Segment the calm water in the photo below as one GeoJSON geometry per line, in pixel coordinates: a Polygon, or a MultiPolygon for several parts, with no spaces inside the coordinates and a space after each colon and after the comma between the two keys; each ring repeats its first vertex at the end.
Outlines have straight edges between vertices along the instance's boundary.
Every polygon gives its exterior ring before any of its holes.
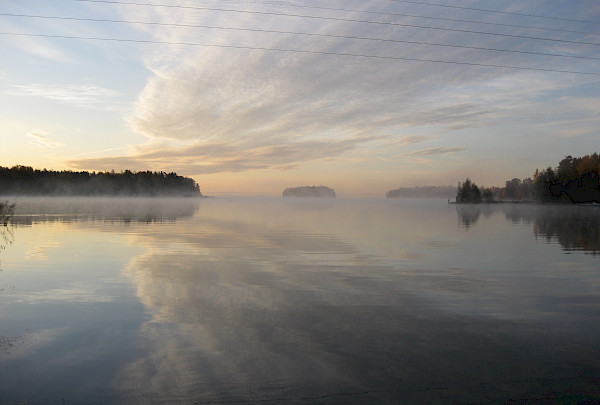
{"type": "Polygon", "coordinates": [[[600,398],[600,207],[494,206],[454,206],[438,200],[374,200],[253,198],[154,200],[20,199],[13,227],[2,229],[0,259],[0,404],[156,403],[502,403],[514,401],[573,403],[600,398]]]}

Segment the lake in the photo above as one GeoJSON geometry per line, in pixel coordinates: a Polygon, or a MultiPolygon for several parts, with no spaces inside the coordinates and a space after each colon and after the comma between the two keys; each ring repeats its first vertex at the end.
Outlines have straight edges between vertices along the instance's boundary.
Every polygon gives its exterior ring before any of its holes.
{"type": "Polygon", "coordinates": [[[447,204],[446,200],[245,198],[224,197],[212,199],[20,198],[12,226],[2,229],[0,257],[0,404],[155,403],[159,404],[300,403],[575,403],[600,399],[600,206],[550,206],[507,204],[473,206],[447,204]]]}

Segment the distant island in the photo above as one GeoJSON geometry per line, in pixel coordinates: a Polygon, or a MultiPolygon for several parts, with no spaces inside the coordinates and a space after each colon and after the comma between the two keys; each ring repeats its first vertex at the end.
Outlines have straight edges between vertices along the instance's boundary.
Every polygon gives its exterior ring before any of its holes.
{"type": "Polygon", "coordinates": [[[385,196],[388,198],[452,198],[456,193],[456,186],[447,185],[449,186],[426,186],[406,187],[402,187],[388,191],[385,196]]]}
{"type": "Polygon", "coordinates": [[[199,185],[192,179],[172,173],[144,171],[134,172],[127,170],[118,173],[114,171],[108,172],[67,171],[41,170],[26,166],[19,165],[9,168],[0,166],[0,195],[47,196],[197,196],[202,197],[199,185]]]}
{"type": "Polygon", "coordinates": [[[455,199],[456,203],[507,202],[572,203],[600,203],[600,156],[596,153],[577,158],[570,155],[561,160],[556,168],[549,167],[543,170],[536,169],[533,178],[507,180],[504,187],[493,187],[487,188],[478,186],[468,178],[463,183],[459,182],[455,199]]]}
{"type": "Polygon", "coordinates": [[[323,197],[332,198],[336,197],[335,191],[328,187],[320,185],[321,186],[305,186],[285,189],[282,193],[283,197],[323,197]]]}

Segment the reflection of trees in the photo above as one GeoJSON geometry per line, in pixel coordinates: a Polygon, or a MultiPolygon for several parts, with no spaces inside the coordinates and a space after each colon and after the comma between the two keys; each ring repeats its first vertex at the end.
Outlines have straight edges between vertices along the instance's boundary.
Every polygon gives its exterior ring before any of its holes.
{"type": "Polygon", "coordinates": [[[505,211],[506,219],[516,222],[532,223],[535,237],[544,237],[549,241],[556,239],[565,250],[580,250],[597,255],[600,251],[600,210],[593,206],[515,206],[505,211]]]}
{"type": "Polygon", "coordinates": [[[0,202],[0,251],[5,249],[7,245],[11,244],[14,239],[14,236],[12,226],[12,221],[14,212],[15,204],[11,204],[7,202],[0,202]]]}
{"type": "Polygon", "coordinates": [[[110,222],[140,223],[172,222],[178,219],[193,216],[202,200],[191,198],[130,198],[124,197],[104,198],[82,197],[49,197],[43,198],[31,197],[20,200],[12,223],[18,225],[31,225],[37,222],[59,221],[66,222],[94,220],[110,222]]]}
{"type": "Polygon", "coordinates": [[[15,205],[13,202],[12,204],[7,201],[5,202],[0,202],[0,224],[4,226],[8,226],[7,225],[13,216],[14,212],[15,205]]]}
{"type": "Polygon", "coordinates": [[[518,223],[533,224],[533,232],[536,237],[545,237],[548,241],[557,240],[565,250],[580,250],[594,254],[600,253],[600,208],[593,206],[570,206],[506,204],[508,205],[462,206],[456,206],[460,226],[469,229],[479,220],[481,214],[489,216],[496,211],[503,212],[507,221],[518,223]]]}
{"type": "Polygon", "coordinates": [[[489,217],[493,211],[492,207],[489,205],[456,205],[457,213],[459,221],[460,226],[469,229],[477,222],[482,214],[486,217],[489,217]]]}
{"type": "Polygon", "coordinates": [[[0,251],[5,249],[7,245],[11,245],[14,240],[14,234],[12,225],[8,224],[6,225],[0,225],[0,251]]]}
{"type": "Polygon", "coordinates": [[[558,209],[546,210],[534,220],[534,235],[546,236],[547,240],[556,239],[565,250],[580,250],[594,254],[600,253],[600,211],[594,207],[581,207],[584,209],[570,210],[562,210],[558,209]]]}

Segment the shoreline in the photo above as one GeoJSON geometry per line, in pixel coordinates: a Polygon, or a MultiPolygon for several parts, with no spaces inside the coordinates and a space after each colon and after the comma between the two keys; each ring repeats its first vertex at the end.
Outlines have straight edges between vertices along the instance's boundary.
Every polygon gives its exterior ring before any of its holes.
{"type": "Polygon", "coordinates": [[[532,201],[508,200],[481,202],[476,203],[472,202],[459,202],[448,200],[448,205],[486,205],[507,204],[530,205],[558,206],[593,206],[600,207],[600,203],[596,202],[573,203],[571,202],[544,202],[532,201]]]}

